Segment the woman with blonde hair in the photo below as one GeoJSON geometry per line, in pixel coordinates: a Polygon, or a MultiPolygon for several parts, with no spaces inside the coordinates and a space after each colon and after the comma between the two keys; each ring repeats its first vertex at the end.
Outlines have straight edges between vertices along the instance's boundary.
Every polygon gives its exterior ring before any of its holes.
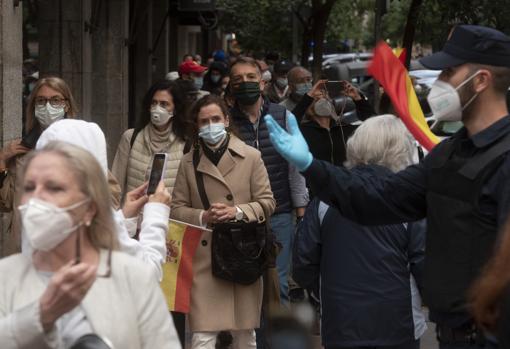
{"type": "Polygon", "coordinates": [[[70,347],[90,335],[114,348],[176,348],[180,347],[171,319],[164,308],[164,301],[161,291],[147,266],[116,250],[115,230],[111,208],[111,200],[105,175],[98,163],[90,153],[76,146],[61,142],[51,142],[41,150],[30,153],[26,159],[26,164],[20,174],[21,202],[20,210],[23,229],[33,249],[32,255],[16,254],[0,261],[0,344],[10,348],[31,348],[43,345],[57,348],[70,347]]]}
{"type": "MultiPolygon", "coordinates": [[[[24,128],[24,137],[13,141],[0,150],[0,212],[11,212],[16,205],[16,171],[23,166],[24,155],[34,147],[42,131],[54,122],[64,118],[75,118],[78,111],[69,87],[65,81],[57,77],[46,77],[38,80],[28,100],[26,111],[26,118],[24,128]]],[[[11,224],[8,225],[13,238],[8,241],[7,249],[8,253],[19,251],[19,229],[15,217],[11,217],[11,224]]]]}

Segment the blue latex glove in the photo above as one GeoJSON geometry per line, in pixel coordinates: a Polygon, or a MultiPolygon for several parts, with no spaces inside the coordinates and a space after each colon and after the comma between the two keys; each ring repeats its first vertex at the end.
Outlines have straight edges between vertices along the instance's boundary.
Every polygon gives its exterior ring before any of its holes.
{"type": "Polygon", "coordinates": [[[294,115],[290,114],[287,121],[290,134],[288,133],[278,125],[271,115],[266,115],[265,119],[269,132],[271,142],[277,151],[291,164],[295,166],[301,172],[306,170],[312,164],[313,157],[309,150],[307,143],[299,129],[297,121],[294,115]]]}

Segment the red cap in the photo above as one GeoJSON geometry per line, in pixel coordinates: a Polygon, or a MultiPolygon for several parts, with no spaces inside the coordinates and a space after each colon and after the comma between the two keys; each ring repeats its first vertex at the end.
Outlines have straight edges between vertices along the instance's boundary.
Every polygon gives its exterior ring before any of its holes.
{"type": "Polygon", "coordinates": [[[197,62],[193,61],[184,61],[179,67],[179,72],[180,74],[201,73],[208,69],[207,68],[198,64],[197,62]]]}

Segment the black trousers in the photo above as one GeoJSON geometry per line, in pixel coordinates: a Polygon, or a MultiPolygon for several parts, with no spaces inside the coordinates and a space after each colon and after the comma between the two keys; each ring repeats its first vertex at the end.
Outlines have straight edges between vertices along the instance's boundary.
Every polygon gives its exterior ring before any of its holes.
{"type": "Polygon", "coordinates": [[[171,311],[171,313],[173,320],[182,348],[186,347],[185,346],[185,314],[180,312],[175,312],[171,311]]]}

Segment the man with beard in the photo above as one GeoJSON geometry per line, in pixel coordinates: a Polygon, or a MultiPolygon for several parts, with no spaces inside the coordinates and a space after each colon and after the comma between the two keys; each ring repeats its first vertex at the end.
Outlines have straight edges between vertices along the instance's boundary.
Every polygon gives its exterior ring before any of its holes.
{"type": "Polygon", "coordinates": [[[269,117],[265,117],[273,145],[287,160],[303,172],[312,189],[321,200],[338,209],[343,216],[359,223],[370,225],[393,224],[427,218],[427,233],[424,281],[424,301],[430,309],[430,319],[435,322],[440,348],[473,348],[483,346],[485,340],[483,332],[473,321],[467,302],[468,291],[493,251],[498,239],[498,232],[507,220],[510,206],[510,121],[505,96],[510,83],[510,38],[497,30],[481,26],[459,25],[454,28],[442,51],[421,59],[422,65],[429,69],[442,70],[428,97],[432,112],[438,120],[463,121],[464,127],[451,137],[438,144],[420,164],[412,166],[396,174],[383,177],[355,174],[346,169],[313,159],[294,119],[289,119],[290,135],[282,129],[269,117]]]}

